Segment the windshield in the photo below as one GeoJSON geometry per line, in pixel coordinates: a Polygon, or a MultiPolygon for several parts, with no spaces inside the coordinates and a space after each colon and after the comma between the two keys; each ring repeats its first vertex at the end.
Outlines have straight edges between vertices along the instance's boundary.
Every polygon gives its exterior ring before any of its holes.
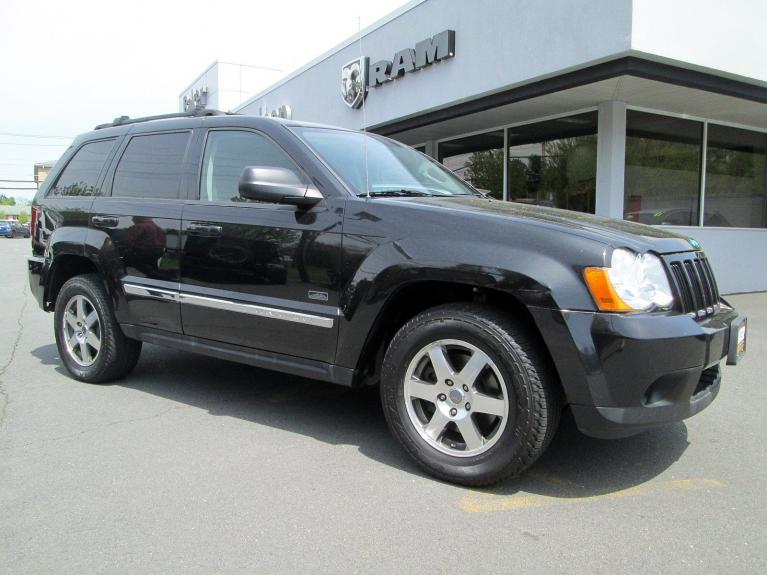
{"type": "Polygon", "coordinates": [[[377,136],[363,133],[329,129],[303,128],[293,128],[299,135],[332,169],[356,195],[372,195],[431,196],[480,195],[475,190],[437,162],[405,145],[377,136]]]}

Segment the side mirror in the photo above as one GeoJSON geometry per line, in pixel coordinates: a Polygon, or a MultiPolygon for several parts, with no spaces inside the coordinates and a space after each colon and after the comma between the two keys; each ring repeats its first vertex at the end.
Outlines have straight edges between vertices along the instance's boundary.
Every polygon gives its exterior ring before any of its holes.
{"type": "Polygon", "coordinates": [[[324,198],[318,190],[302,182],[292,170],[276,167],[249,166],[244,168],[239,181],[239,194],[242,198],[273,203],[291,204],[306,209],[315,205],[324,198]]]}

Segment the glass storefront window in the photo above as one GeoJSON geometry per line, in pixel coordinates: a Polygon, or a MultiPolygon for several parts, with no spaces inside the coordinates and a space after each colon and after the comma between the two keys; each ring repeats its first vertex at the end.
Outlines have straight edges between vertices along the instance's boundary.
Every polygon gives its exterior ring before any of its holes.
{"type": "Polygon", "coordinates": [[[454,173],[480,190],[497,199],[502,199],[503,193],[503,130],[496,131],[462,138],[440,143],[438,151],[439,161],[454,173]]]}
{"type": "Polygon", "coordinates": [[[694,226],[699,224],[700,181],[703,124],[699,122],[636,111],[627,110],[626,158],[625,162],[624,219],[642,223],[694,226]]]}
{"type": "Polygon", "coordinates": [[[729,127],[709,124],[707,142],[704,217],[704,226],[741,227],[767,227],[767,134],[729,127]]]}
{"type": "Polygon", "coordinates": [[[597,140],[597,112],[590,112],[537,123],[508,128],[508,197],[511,201],[595,213],[597,140]]]}

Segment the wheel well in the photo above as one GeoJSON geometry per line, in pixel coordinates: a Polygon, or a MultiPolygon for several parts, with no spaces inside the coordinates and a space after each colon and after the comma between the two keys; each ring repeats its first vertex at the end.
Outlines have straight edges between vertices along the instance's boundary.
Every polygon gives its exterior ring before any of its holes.
{"type": "Polygon", "coordinates": [[[358,363],[358,371],[362,385],[372,385],[377,383],[384,354],[391,340],[399,329],[412,318],[423,311],[436,306],[450,303],[467,302],[483,303],[496,308],[504,309],[518,321],[522,322],[540,341],[553,368],[554,365],[544,341],[529,311],[515,296],[506,292],[457,283],[434,281],[424,281],[405,286],[390,298],[379,315],[368,338],[358,363]]]}
{"type": "Polygon", "coordinates": [[[71,255],[62,255],[57,257],[54,261],[49,281],[45,306],[47,310],[53,309],[59,292],[64,283],[73,277],[80,275],[98,272],[97,268],[89,259],[83,256],[71,255]]]}

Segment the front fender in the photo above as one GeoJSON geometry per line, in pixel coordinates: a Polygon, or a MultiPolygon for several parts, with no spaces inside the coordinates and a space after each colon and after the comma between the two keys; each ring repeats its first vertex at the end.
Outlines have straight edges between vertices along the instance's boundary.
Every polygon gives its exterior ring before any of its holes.
{"type": "Polygon", "coordinates": [[[340,301],[341,316],[337,363],[351,368],[356,365],[369,334],[384,311],[387,302],[400,290],[414,283],[434,281],[460,284],[508,293],[527,307],[558,309],[578,309],[593,310],[593,302],[580,276],[581,267],[550,256],[537,245],[513,247],[485,242],[442,240],[425,241],[423,237],[383,241],[371,248],[372,237],[346,237],[344,241],[347,253],[358,254],[365,252],[365,256],[352,264],[356,272],[345,285],[340,301]]]}

